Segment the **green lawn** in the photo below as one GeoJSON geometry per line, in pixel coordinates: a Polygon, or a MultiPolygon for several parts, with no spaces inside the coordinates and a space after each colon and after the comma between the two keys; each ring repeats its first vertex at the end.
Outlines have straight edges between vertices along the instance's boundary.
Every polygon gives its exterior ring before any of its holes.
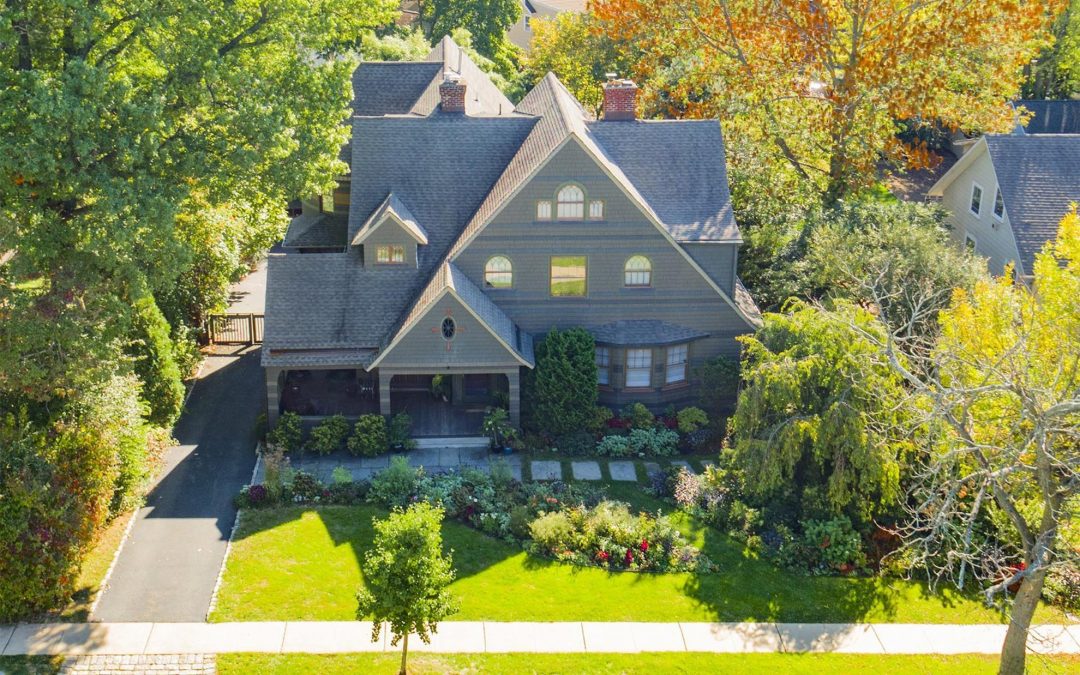
{"type": "MultiPolygon", "coordinates": [[[[976,600],[951,593],[932,597],[921,584],[897,581],[796,576],[746,556],[735,543],[711,529],[698,527],[684,514],[674,516],[680,527],[721,566],[722,573],[708,575],[611,573],[593,568],[579,568],[531,556],[514,547],[452,521],[444,524],[444,540],[453,551],[458,578],[451,587],[462,607],[452,620],[551,621],[733,621],[832,622],[857,621],[929,623],[971,623],[1000,621],[1000,617],[976,600]]],[[[362,582],[358,560],[373,538],[371,519],[386,512],[371,506],[351,507],[299,507],[245,511],[226,568],[213,621],[320,620],[354,620],[355,592],[362,582]]],[[[647,508],[655,505],[634,486],[612,488],[615,497],[641,495],[633,500],[647,508]]],[[[1043,608],[1037,621],[1061,621],[1061,615],[1043,608]]]]}
{"type": "MultiPolygon", "coordinates": [[[[669,673],[763,673],[847,674],[855,672],[887,672],[891,675],[924,675],[930,673],[947,673],[951,675],[991,674],[997,671],[997,657],[977,655],[947,656],[894,656],[826,654],[804,655],[767,654],[553,654],[414,654],[409,657],[409,673],[566,673],[608,675],[640,673],[646,675],[669,673]]],[[[310,655],[223,654],[218,656],[218,670],[221,675],[255,673],[275,675],[318,673],[322,675],[396,673],[400,662],[399,654],[310,655]]],[[[1060,657],[1051,660],[1029,657],[1029,673],[1061,673],[1080,666],[1080,658],[1060,657]]]]}

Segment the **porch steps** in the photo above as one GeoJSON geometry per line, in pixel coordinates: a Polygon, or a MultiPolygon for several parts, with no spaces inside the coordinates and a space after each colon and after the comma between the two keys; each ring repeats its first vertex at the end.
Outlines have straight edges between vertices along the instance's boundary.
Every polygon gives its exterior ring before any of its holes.
{"type": "Polygon", "coordinates": [[[489,447],[489,438],[482,436],[476,437],[433,437],[419,438],[415,439],[418,449],[486,449],[489,447]]]}

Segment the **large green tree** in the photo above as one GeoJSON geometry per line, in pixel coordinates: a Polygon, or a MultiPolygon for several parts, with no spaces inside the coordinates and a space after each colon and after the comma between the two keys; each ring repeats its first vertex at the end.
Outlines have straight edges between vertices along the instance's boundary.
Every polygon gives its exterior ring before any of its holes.
{"type": "Polygon", "coordinates": [[[595,361],[595,338],[584,328],[572,328],[565,330],[552,329],[535,348],[536,367],[527,373],[523,394],[529,416],[527,425],[535,430],[555,435],[567,434],[587,428],[594,415],[597,399],[597,367],[595,361]]]}
{"type": "Polygon", "coordinates": [[[1080,0],[1071,0],[1064,10],[1055,20],[1051,30],[1055,43],[1045,49],[1027,66],[1026,77],[1022,90],[1023,97],[1029,99],[1065,99],[1080,96],[1080,0]]]}
{"type": "Polygon", "coordinates": [[[176,217],[204,205],[191,200],[197,190],[210,205],[231,203],[253,208],[279,207],[288,197],[327,189],[342,168],[335,156],[345,137],[351,61],[332,55],[370,27],[392,20],[395,3],[390,0],[278,0],[187,2],[180,0],[74,0],[62,3],[9,0],[0,9],[0,236],[0,250],[15,254],[3,267],[0,292],[3,385],[40,399],[50,397],[103,348],[126,335],[126,311],[140,282],[159,289],[176,279],[185,248],[176,234],[176,217]],[[32,293],[23,292],[27,280],[39,284],[32,293]]]}
{"type": "Polygon", "coordinates": [[[506,37],[506,31],[519,20],[521,15],[521,4],[519,0],[419,0],[420,21],[430,41],[435,42],[446,35],[450,35],[455,28],[466,28],[472,36],[477,50],[489,59],[498,60],[510,47],[506,37]]]}
{"type": "Polygon", "coordinates": [[[743,385],[731,424],[730,464],[740,475],[743,488],[753,501],[798,522],[846,515],[862,525],[893,507],[899,497],[902,456],[911,448],[908,440],[897,441],[887,433],[900,419],[897,404],[906,397],[901,380],[878,356],[877,346],[862,333],[885,336],[885,328],[867,311],[849,303],[840,303],[834,311],[793,301],[786,312],[765,314],[763,326],[754,335],[744,337],[743,385]]]}

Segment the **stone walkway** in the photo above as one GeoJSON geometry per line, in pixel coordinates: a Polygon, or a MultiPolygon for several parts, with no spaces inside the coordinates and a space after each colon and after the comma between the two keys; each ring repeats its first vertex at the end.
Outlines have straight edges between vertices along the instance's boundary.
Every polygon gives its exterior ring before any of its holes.
{"type": "MultiPolygon", "coordinates": [[[[920,654],[999,653],[1007,627],[1003,625],[713,623],[559,622],[442,622],[430,645],[410,639],[410,650],[451,653],[709,652],[724,653],[769,652],[826,652],[880,654],[920,654]]],[[[398,651],[390,645],[385,628],[379,641],[370,642],[371,622],[254,622],[246,623],[156,623],[26,624],[0,626],[2,655],[108,656],[113,655],[206,655],[233,652],[286,653],[336,653],[398,651]]],[[[1041,625],[1032,627],[1028,648],[1040,654],[1080,654],[1080,626],[1041,625]]]]}
{"type": "MultiPolygon", "coordinates": [[[[519,455],[492,455],[486,447],[463,447],[421,447],[401,454],[412,467],[424,467],[428,473],[440,473],[463,468],[490,469],[493,462],[505,462],[516,479],[521,480],[526,464],[532,480],[560,480],[601,481],[607,475],[613,481],[637,482],[638,478],[637,466],[634,460],[575,460],[569,462],[570,470],[565,472],[561,460],[532,460],[527,462],[519,455]]],[[[291,468],[310,473],[323,482],[332,482],[335,469],[342,468],[348,470],[354,480],[366,480],[387,467],[394,453],[372,458],[355,457],[345,452],[337,452],[324,457],[310,453],[290,456],[291,468]]],[[[664,464],[684,467],[693,473],[714,463],[708,460],[699,461],[700,468],[682,459],[671,459],[664,464]]],[[[660,462],[644,462],[646,475],[662,468],[660,462]]],[[[261,461],[254,475],[255,484],[265,480],[261,461]]]]}

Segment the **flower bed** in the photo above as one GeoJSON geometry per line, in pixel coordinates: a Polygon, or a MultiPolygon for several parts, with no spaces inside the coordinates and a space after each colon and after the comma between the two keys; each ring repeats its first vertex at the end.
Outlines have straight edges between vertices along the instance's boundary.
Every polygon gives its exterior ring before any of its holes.
{"type": "Polygon", "coordinates": [[[490,472],[469,469],[429,475],[420,468],[411,468],[403,458],[393,458],[389,468],[375,475],[371,482],[347,480],[345,475],[336,475],[333,483],[325,485],[306,472],[285,472],[278,485],[247,485],[237,497],[238,506],[256,508],[292,503],[309,504],[358,504],[366,501],[389,509],[423,501],[442,506],[448,519],[458,520],[490,536],[523,546],[532,553],[580,566],[594,566],[617,571],[700,572],[714,571],[716,565],[683,538],[665,517],[631,513],[628,504],[604,499],[603,492],[593,486],[560,482],[522,482],[514,479],[506,463],[494,462],[490,472]]]}

